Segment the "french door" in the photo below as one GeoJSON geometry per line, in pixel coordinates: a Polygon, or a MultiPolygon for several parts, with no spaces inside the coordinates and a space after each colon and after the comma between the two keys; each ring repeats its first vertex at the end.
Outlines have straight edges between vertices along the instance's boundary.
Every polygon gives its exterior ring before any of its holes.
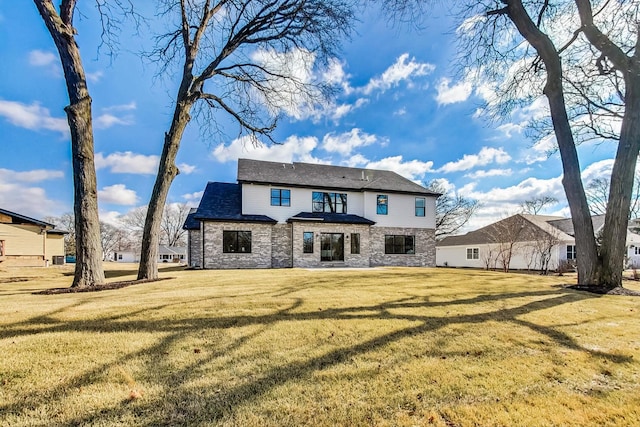
{"type": "Polygon", "coordinates": [[[340,233],[321,233],[321,261],[344,261],[344,234],[340,233]]]}

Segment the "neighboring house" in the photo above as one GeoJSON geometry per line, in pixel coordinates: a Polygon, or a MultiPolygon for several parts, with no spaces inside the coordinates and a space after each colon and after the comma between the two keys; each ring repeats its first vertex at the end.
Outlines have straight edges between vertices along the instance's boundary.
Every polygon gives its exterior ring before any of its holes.
{"type": "MultiPolygon", "coordinates": [[[[436,260],[438,266],[502,269],[506,263],[510,269],[543,269],[546,258],[548,270],[554,270],[566,263],[573,264],[576,258],[576,251],[573,224],[570,218],[537,215],[518,214],[460,236],[449,236],[436,244],[436,260]]],[[[640,267],[640,235],[628,231],[627,243],[628,247],[628,264],[634,263],[640,267]]],[[[593,216],[592,220],[596,234],[600,232],[604,223],[604,216],[593,216]]]]}
{"type": "Polygon", "coordinates": [[[222,268],[247,268],[407,266],[435,266],[435,201],[439,195],[391,171],[365,169],[301,163],[283,163],[241,159],[238,162],[238,184],[211,182],[207,184],[199,207],[188,215],[184,228],[188,230],[188,261],[190,266],[209,269],[222,268]]]}
{"type": "MultiPolygon", "coordinates": [[[[179,247],[163,245],[159,245],[158,250],[158,257],[157,261],[160,263],[186,263],[187,251],[187,247],[179,247]]],[[[114,251],[112,260],[117,262],[132,263],[136,263],[140,261],[140,249],[135,250],[132,248],[126,248],[114,251]]]]}
{"type": "Polygon", "coordinates": [[[0,208],[0,266],[34,266],[41,267],[53,264],[65,264],[64,235],[68,233],[63,230],[56,230],[55,225],[6,210],[0,208]]]}

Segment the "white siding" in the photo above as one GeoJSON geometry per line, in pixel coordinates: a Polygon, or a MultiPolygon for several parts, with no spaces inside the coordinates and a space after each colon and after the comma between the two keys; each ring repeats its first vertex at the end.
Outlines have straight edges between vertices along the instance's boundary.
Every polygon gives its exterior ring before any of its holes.
{"type": "MultiPolygon", "coordinates": [[[[301,212],[312,212],[312,193],[315,191],[321,191],[325,192],[328,190],[298,188],[294,188],[285,186],[274,186],[251,184],[242,184],[242,213],[250,215],[266,215],[276,220],[280,223],[283,223],[293,216],[301,212]],[[291,191],[291,206],[271,206],[271,188],[288,189],[291,191]]],[[[359,192],[345,192],[347,194],[347,213],[363,216],[363,195],[359,192]]],[[[334,191],[342,193],[345,191],[340,191],[334,191]]]]}
{"type": "MultiPolygon", "coordinates": [[[[435,228],[435,197],[425,196],[425,217],[415,217],[415,199],[422,196],[380,192],[352,192],[346,191],[347,197],[347,213],[364,217],[376,222],[376,226],[389,227],[435,228]],[[388,215],[377,215],[376,211],[377,205],[377,197],[380,193],[387,195],[389,203],[388,215]]],[[[255,184],[242,184],[242,214],[266,215],[282,223],[293,216],[301,212],[312,212],[312,192],[317,191],[328,191],[323,189],[303,188],[293,188],[285,186],[274,186],[255,184]],[[272,188],[287,189],[291,190],[291,206],[271,206],[270,196],[272,188]]],[[[337,189],[335,192],[344,192],[337,189]]]]}

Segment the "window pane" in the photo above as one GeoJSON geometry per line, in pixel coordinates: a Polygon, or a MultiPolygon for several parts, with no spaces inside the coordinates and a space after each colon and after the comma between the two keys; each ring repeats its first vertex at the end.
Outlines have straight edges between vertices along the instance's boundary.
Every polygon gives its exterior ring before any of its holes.
{"type": "Polygon", "coordinates": [[[238,232],[238,248],[237,252],[246,253],[251,253],[251,232],[249,231],[242,231],[238,232]]]}
{"type": "Polygon", "coordinates": [[[386,235],[385,238],[385,253],[388,254],[393,254],[394,236],[386,235]]]}
{"type": "Polygon", "coordinates": [[[354,254],[360,254],[360,234],[358,233],[352,233],[351,236],[351,253],[354,254]]]}
{"type": "Polygon", "coordinates": [[[314,239],[313,232],[304,232],[303,235],[303,253],[313,253],[313,249],[314,239]]]}
{"type": "Polygon", "coordinates": [[[387,215],[388,211],[388,199],[387,195],[378,195],[377,198],[377,214],[383,215],[387,215]]]}
{"type": "Polygon", "coordinates": [[[233,253],[237,251],[237,232],[231,231],[223,231],[223,253],[233,253]]]}
{"type": "Polygon", "coordinates": [[[425,215],[425,199],[423,198],[416,198],[415,201],[415,216],[419,216],[424,217],[425,215]]]}
{"type": "Polygon", "coordinates": [[[281,205],[284,206],[290,206],[290,190],[284,189],[282,190],[281,191],[281,205]]]}
{"type": "Polygon", "coordinates": [[[404,254],[413,254],[415,253],[414,246],[414,236],[404,236],[404,244],[405,242],[404,249],[404,254]]]}

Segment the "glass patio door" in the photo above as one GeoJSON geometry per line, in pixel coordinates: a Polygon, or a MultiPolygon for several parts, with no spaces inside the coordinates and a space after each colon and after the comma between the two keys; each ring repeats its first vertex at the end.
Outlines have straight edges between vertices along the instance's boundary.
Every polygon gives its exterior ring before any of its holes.
{"type": "Polygon", "coordinates": [[[344,234],[340,233],[321,233],[321,261],[344,261],[344,234]]]}

